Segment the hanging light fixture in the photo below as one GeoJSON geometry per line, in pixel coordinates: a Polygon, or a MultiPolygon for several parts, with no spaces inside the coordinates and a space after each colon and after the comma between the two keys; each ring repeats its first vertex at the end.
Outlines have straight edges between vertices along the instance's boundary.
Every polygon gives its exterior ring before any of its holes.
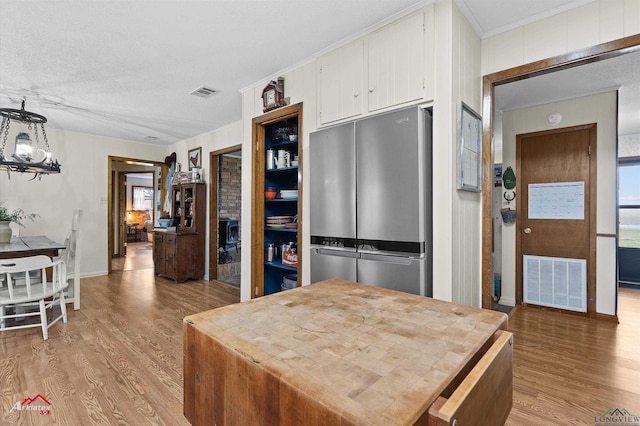
{"type": "Polygon", "coordinates": [[[5,108],[0,108],[0,114],[2,121],[0,128],[0,136],[2,140],[2,147],[0,153],[0,170],[6,170],[9,175],[11,171],[23,173],[35,173],[34,179],[44,174],[60,173],[61,167],[57,160],[53,161],[44,125],[48,121],[44,116],[25,110],[25,99],[23,99],[21,109],[5,108]],[[8,138],[10,125],[13,120],[27,125],[26,132],[20,132],[16,135],[14,152],[10,157],[4,156],[8,138]],[[40,148],[40,138],[42,138],[44,146],[40,148]],[[33,138],[29,133],[33,132],[33,138]]]}

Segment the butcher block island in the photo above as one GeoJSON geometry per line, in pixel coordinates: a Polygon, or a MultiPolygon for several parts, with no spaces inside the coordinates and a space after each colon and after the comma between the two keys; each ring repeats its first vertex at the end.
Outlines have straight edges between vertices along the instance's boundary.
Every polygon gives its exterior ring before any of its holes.
{"type": "Polygon", "coordinates": [[[184,319],[184,415],[193,425],[423,425],[496,425],[504,423],[512,406],[512,335],[507,330],[508,318],[505,314],[336,279],[334,279],[189,316],[184,319]]]}

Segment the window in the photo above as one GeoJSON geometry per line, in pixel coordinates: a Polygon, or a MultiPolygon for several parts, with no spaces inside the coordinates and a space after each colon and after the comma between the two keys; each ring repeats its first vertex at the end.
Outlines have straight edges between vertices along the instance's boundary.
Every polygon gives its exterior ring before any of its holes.
{"type": "Polygon", "coordinates": [[[132,204],[133,210],[153,210],[153,187],[133,186],[132,189],[132,204]]]}
{"type": "Polygon", "coordinates": [[[640,248],[640,161],[634,161],[636,162],[620,163],[619,196],[619,247],[625,247],[640,248]]]}

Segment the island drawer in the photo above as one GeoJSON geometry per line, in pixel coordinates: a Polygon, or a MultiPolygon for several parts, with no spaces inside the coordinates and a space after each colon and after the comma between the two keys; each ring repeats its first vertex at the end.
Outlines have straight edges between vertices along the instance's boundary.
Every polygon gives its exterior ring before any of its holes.
{"type": "Polygon", "coordinates": [[[499,330],[492,337],[492,344],[469,373],[453,391],[449,397],[440,396],[428,410],[428,426],[463,425],[479,425],[488,426],[504,424],[512,407],[512,376],[513,336],[510,332],[499,330]]]}

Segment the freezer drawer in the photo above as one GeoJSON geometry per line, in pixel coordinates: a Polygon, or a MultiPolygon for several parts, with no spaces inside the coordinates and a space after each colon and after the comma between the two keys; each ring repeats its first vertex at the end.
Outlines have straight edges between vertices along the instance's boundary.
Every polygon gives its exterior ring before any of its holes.
{"type": "Polygon", "coordinates": [[[404,292],[424,296],[431,296],[427,290],[429,286],[427,284],[427,258],[413,258],[397,256],[389,256],[366,254],[362,254],[358,262],[357,272],[358,282],[375,286],[404,292]]]}
{"type": "Polygon", "coordinates": [[[359,254],[353,251],[338,250],[334,250],[322,248],[312,248],[310,259],[311,283],[317,282],[332,278],[338,278],[355,282],[357,281],[356,266],[357,258],[359,254]]]}

